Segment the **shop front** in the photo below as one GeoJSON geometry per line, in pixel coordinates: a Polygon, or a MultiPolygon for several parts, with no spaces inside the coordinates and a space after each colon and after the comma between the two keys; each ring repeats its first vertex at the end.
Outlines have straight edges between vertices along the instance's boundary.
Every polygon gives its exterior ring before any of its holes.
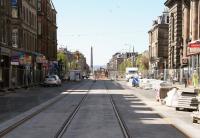
{"type": "Polygon", "coordinates": [[[10,63],[9,65],[10,61],[10,49],[2,47],[0,49],[0,87],[1,89],[6,88],[10,87],[9,86],[9,81],[10,81],[9,77],[9,73],[10,63]]]}
{"type": "Polygon", "coordinates": [[[49,61],[49,73],[50,75],[54,74],[58,75],[59,73],[59,68],[58,61],[49,61]]]}
{"type": "Polygon", "coordinates": [[[47,74],[48,74],[48,61],[47,61],[45,56],[41,54],[37,54],[36,59],[36,65],[35,76],[35,80],[38,82],[42,82],[47,74]]]}
{"type": "Polygon", "coordinates": [[[32,84],[33,84],[33,59],[32,55],[27,53],[15,51],[12,51],[11,62],[11,70],[12,68],[11,75],[12,73],[11,77],[12,87],[26,87],[32,84]]]}
{"type": "Polygon", "coordinates": [[[188,44],[187,50],[188,62],[188,66],[187,73],[188,71],[188,76],[190,76],[190,80],[192,79],[191,77],[195,69],[198,73],[199,75],[200,73],[200,40],[196,40],[198,41],[194,41],[188,44]]]}

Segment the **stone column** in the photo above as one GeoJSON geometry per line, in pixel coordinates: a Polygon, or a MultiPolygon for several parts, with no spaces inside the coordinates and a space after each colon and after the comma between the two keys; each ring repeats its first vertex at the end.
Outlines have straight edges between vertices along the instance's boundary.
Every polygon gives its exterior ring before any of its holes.
{"type": "Polygon", "coordinates": [[[199,39],[198,38],[198,0],[192,0],[192,41],[199,39]]]}
{"type": "Polygon", "coordinates": [[[187,44],[188,46],[187,40],[189,39],[190,35],[190,11],[189,7],[185,6],[184,9],[184,18],[183,16],[184,20],[184,22],[183,35],[184,33],[183,42],[184,40],[183,45],[183,57],[186,57],[187,55],[187,44]]]}

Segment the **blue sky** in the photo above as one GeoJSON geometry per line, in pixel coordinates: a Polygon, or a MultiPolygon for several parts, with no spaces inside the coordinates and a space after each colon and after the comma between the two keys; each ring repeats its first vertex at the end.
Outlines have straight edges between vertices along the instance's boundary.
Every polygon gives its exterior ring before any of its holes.
{"type": "Polygon", "coordinates": [[[58,13],[57,17],[58,33],[58,41],[59,47],[67,47],[71,51],[78,50],[82,52],[86,57],[89,64],[90,62],[90,47],[93,46],[94,48],[94,65],[105,65],[109,60],[114,53],[119,52],[130,51],[134,45],[136,52],[142,52],[148,49],[148,31],[152,24],[153,19],[155,19],[161,14],[164,9],[164,1],[162,0],[121,0],[53,0],[55,6],[58,13]]]}

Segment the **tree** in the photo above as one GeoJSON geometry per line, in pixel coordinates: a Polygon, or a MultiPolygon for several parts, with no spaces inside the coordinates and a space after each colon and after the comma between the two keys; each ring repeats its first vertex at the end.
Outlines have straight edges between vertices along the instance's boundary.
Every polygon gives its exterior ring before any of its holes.
{"type": "Polygon", "coordinates": [[[65,74],[66,73],[68,72],[69,68],[68,64],[68,60],[67,55],[63,52],[58,52],[57,55],[57,59],[62,66],[60,71],[65,74]]]}
{"type": "Polygon", "coordinates": [[[122,73],[124,73],[127,67],[132,67],[132,63],[130,59],[127,59],[123,61],[119,66],[119,67],[118,71],[122,73]]]}
{"type": "Polygon", "coordinates": [[[141,72],[147,71],[149,68],[149,58],[145,56],[141,55],[139,55],[136,60],[136,63],[139,70],[141,72]]]}

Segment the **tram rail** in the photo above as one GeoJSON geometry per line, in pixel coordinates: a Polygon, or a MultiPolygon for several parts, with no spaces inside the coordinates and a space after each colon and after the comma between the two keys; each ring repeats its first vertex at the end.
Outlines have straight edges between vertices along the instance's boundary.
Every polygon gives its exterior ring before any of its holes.
{"type": "Polygon", "coordinates": [[[80,108],[84,102],[87,98],[90,91],[90,90],[95,82],[93,80],[93,82],[90,86],[87,92],[83,97],[76,107],[73,111],[68,118],[67,117],[63,124],[55,135],[54,138],[62,138],[62,136],[66,133],[67,129],[70,125],[74,118],[78,112],[80,108]]]}
{"type": "Polygon", "coordinates": [[[131,136],[129,132],[128,128],[125,123],[125,122],[122,117],[116,104],[114,100],[112,95],[109,93],[109,89],[105,83],[105,82],[104,80],[104,84],[107,92],[109,96],[110,101],[114,111],[116,117],[121,129],[124,136],[124,138],[131,138],[131,136]]]}
{"type": "MultiPolygon", "coordinates": [[[[77,85],[66,91],[69,92],[65,95],[60,97],[54,101],[51,102],[38,110],[36,110],[36,111],[32,113],[17,121],[11,125],[0,131],[0,137],[2,137],[8,134],[14,130],[18,127],[20,126],[29,120],[30,120],[34,117],[50,107],[58,102],[65,97],[74,92],[72,91],[75,90],[79,88],[88,84],[90,82],[85,83],[87,84],[82,84],[82,83],[77,86],[77,85]]],[[[92,83],[93,85],[93,82],[92,83]]]]}

